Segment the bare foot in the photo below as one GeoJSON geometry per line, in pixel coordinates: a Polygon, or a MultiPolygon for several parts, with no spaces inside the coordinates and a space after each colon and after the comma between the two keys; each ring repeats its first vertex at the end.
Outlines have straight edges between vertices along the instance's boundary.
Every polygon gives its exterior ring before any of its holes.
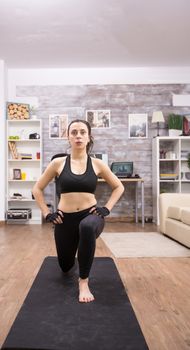
{"type": "Polygon", "coordinates": [[[95,299],[93,295],[90,291],[88,284],[88,277],[87,279],[83,279],[79,278],[79,302],[83,302],[85,303],[93,301],[95,299]]]}

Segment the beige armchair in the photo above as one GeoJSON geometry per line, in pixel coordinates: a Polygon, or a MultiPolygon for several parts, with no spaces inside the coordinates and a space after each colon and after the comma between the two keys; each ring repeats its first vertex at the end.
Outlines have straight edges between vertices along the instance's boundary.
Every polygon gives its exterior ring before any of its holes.
{"type": "Polygon", "coordinates": [[[190,193],[161,193],[159,199],[160,222],[160,226],[159,228],[160,232],[169,236],[183,244],[190,247],[190,193]]]}

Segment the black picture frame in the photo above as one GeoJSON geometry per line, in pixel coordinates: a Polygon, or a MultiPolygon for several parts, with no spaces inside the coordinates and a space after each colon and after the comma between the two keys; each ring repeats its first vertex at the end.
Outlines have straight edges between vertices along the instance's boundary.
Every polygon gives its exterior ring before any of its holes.
{"type": "Polygon", "coordinates": [[[21,169],[13,169],[13,180],[21,180],[21,169]]]}

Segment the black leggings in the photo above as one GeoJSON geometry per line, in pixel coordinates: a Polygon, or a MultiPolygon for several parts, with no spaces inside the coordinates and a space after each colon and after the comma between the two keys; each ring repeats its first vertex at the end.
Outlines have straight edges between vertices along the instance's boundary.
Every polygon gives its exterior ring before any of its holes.
{"type": "Polygon", "coordinates": [[[96,244],[96,240],[99,236],[103,230],[105,221],[101,216],[94,215],[89,213],[90,208],[77,212],[71,213],[63,213],[64,217],[62,224],[55,224],[55,240],[59,264],[62,270],[65,272],[69,271],[73,266],[75,262],[75,256],[78,248],[79,275],[82,279],[88,278],[93,261],[95,250],[96,244]]]}

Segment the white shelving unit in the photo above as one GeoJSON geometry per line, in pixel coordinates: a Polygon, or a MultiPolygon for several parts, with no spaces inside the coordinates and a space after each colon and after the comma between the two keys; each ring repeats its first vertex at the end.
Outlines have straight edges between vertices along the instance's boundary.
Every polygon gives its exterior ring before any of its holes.
{"type": "MultiPolygon", "coordinates": [[[[32,218],[26,221],[16,221],[13,223],[42,224],[42,217],[41,212],[36,202],[32,197],[32,188],[42,172],[42,121],[38,119],[30,119],[28,120],[7,120],[7,171],[6,176],[7,180],[6,193],[6,210],[14,208],[21,209],[30,208],[32,212],[32,218]],[[16,151],[18,158],[15,158],[9,146],[10,141],[16,151]],[[29,139],[29,135],[36,133],[40,135],[40,139],[29,139]],[[21,159],[23,154],[30,154],[32,159],[21,159]],[[15,169],[17,174],[21,173],[21,179],[15,179],[15,169]],[[14,198],[15,193],[22,195],[21,199],[14,198]],[[15,140],[15,136],[20,138],[16,139],[15,140]]],[[[7,220],[8,224],[14,222],[7,220]]]]}
{"type": "Polygon", "coordinates": [[[172,137],[156,137],[153,139],[152,150],[152,173],[153,205],[153,220],[158,226],[160,222],[159,217],[159,194],[164,192],[175,193],[190,193],[190,170],[187,165],[187,156],[190,151],[190,137],[186,136],[172,137]]]}

